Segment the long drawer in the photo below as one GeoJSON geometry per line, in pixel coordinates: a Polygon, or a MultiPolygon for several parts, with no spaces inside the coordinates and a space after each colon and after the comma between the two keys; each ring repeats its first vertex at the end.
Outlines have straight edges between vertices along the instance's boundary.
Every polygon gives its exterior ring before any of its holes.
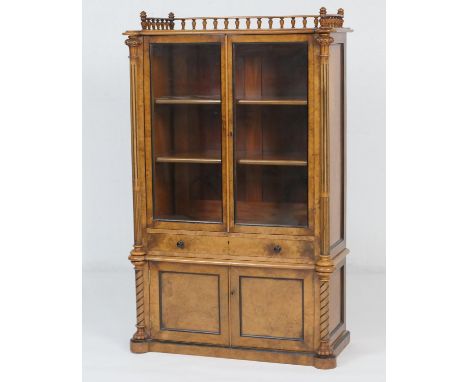
{"type": "Polygon", "coordinates": [[[201,255],[205,256],[214,255],[228,255],[228,238],[224,236],[202,236],[179,234],[175,233],[173,234],[150,234],[148,238],[148,250],[151,251],[163,252],[169,255],[201,255]]]}
{"type": "Polygon", "coordinates": [[[231,236],[218,236],[157,233],[159,234],[150,234],[148,240],[148,251],[162,253],[167,256],[182,256],[211,258],[216,257],[243,259],[261,257],[273,261],[290,259],[290,260],[310,262],[313,257],[313,242],[306,240],[295,240],[269,237],[265,238],[254,237],[250,238],[231,236]]]}
{"type": "Polygon", "coordinates": [[[313,255],[313,244],[311,241],[299,240],[274,239],[268,238],[251,238],[231,237],[229,240],[229,255],[234,256],[242,256],[265,257],[272,260],[277,259],[303,259],[304,261],[311,260],[313,255]]]}

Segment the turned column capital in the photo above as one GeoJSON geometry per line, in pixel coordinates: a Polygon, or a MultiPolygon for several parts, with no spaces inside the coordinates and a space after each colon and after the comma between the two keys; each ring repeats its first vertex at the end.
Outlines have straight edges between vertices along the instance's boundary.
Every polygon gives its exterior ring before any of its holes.
{"type": "Polygon", "coordinates": [[[132,47],[137,47],[141,45],[142,43],[141,38],[139,37],[134,36],[130,36],[125,40],[125,44],[131,48],[132,47]]]}
{"type": "Polygon", "coordinates": [[[145,260],[143,256],[131,256],[133,255],[129,256],[129,260],[130,260],[135,269],[143,269],[145,265],[145,260]]]}
{"type": "Polygon", "coordinates": [[[129,48],[130,55],[129,56],[130,59],[137,58],[138,56],[138,51],[142,45],[142,38],[138,36],[129,36],[125,41],[125,43],[129,48]]]}
{"type": "Polygon", "coordinates": [[[315,270],[317,274],[319,277],[320,281],[328,281],[331,275],[335,270],[335,266],[333,261],[330,258],[330,256],[320,256],[320,257],[315,266],[315,270]]]}
{"type": "Polygon", "coordinates": [[[324,58],[328,58],[329,56],[329,46],[334,42],[334,38],[330,36],[330,32],[327,32],[323,33],[319,33],[315,38],[318,43],[320,46],[320,57],[324,58]]]}
{"type": "Polygon", "coordinates": [[[133,247],[133,248],[130,253],[129,260],[140,258],[146,254],[146,253],[142,245],[136,244],[133,247]]]}

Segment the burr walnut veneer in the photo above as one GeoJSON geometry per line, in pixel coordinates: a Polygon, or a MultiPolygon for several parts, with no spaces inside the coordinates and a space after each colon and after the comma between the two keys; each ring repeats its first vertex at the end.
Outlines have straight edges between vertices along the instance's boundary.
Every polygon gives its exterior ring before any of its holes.
{"type": "Polygon", "coordinates": [[[348,251],[345,244],[345,53],[347,28],[343,28],[343,9],[331,15],[323,7],[318,15],[176,18],[172,13],[166,18],[147,17],[145,12],[140,13],[142,30],[125,32],[130,52],[130,80],[134,213],[134,247],[129,258],[135,267],[136,285],[137,330],[131,341],[131,350],[136,353],[155,351],[310,365],[320,368],[336,367],[336,357],[350,341],[345,322],[345,262],[348,251]]]}

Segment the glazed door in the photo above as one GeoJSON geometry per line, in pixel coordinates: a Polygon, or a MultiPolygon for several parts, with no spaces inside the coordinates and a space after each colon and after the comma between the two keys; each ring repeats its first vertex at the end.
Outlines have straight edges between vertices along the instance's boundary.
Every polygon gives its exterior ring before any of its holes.
{"type": "Polygon", "coordinates": [[[221,231],[225,229],[226,193],[226,175],[225,153],[224,82],[225,54],[223,38],[215,36],[160,36],[149,38],[149,44],[145,45],[146,104],[150,106],[146,108],[147,196],[148,227],[221,231]]]}
{"type": "Polygon", "coordinates": [[[233,346],[264,348],[283,350],[313,350],[313,328],[314,316],[312,271],[300,270],[232,267],[230,271],[231,293],[230,305],[231,319],[231,342],[233,346]]]}
{"type": "Polygon", "coordinates": [[[313,90],[309,83],[312,76],[312,41],[308,35],[283,36],[233,36],[228,47],[228,58],[230,73],[229,93],[231,106],[229,115],[231,140],[229,156],[232,160],[231,177],[230,230],[238,232],[249,232],[299,234],[311,234],[313,223],[313,172],[312,131],[313,105],[312,98],[313,90]]]}
{"type": "Polygon", "coordinates": [[[151,337],[155,339],[224,345],[229,345],[228,312],[228,267],[218,266],[152,262],[150,266],[150,325],[151,337]]]}

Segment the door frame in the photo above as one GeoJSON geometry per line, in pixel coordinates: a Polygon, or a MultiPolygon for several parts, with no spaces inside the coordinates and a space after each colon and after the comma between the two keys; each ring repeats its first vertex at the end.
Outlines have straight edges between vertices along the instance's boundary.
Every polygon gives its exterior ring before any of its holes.
{"type": "Polygon", "coordinates": [[[223,34],[211,34],[209,35],[178,35],[156,36],[145,36],[143,47],[143,60],[145,119],[145,148],[146,196],[146,228],[152,228],[182,230],[207,231],[222,232],[227,230],[227,223],[228,219],[227,214],[228,207],[227,192],[227,178],[228,170],[226,158],[227,158],[227,128],[226,103],[227,105],[226,86],[226,69],[225,38],[223,34]],[[153,105],[151,91],[151,78],[150,45],[159,43],[187,44],[208,43],[220,43],[221,64],[220,73],[221,97],[221,162],[222,172],[221,176],[222,184],[222,222],[218,223],[171,221],[159,221],[153,219],[153,175],[154,169],[152,161],[152,111],[153,105]]]}
{"type": "Polygon", "coordinates": [[[274,34],[270,35],[227,35],[226,40],[227,63],[226,70],[227,87],[226,91],[227,101],[227,121],[228,132],[227,142],[228,146],[227,161],[229,163],[228,184],[229,211],[228,232],[276,234],[313,236],[315,231],[318,201],[318,186],[317,182],[320,178],[318,158],[318,128],[320,121],[320,105],[317,101],[317,78],[315,69],[317,60],[314,52],[315,44],[312,34],[274,34]],[[307,171],[308,181],[307,201],[308,216],[308,227],[291,227],[235,224],[235,190],[234,135],[234,101],[233,93],[234,63],[233,44],[238,43],[296,43],[301,42],[308,44],[308,107],[308,164],[307,171]]]}

